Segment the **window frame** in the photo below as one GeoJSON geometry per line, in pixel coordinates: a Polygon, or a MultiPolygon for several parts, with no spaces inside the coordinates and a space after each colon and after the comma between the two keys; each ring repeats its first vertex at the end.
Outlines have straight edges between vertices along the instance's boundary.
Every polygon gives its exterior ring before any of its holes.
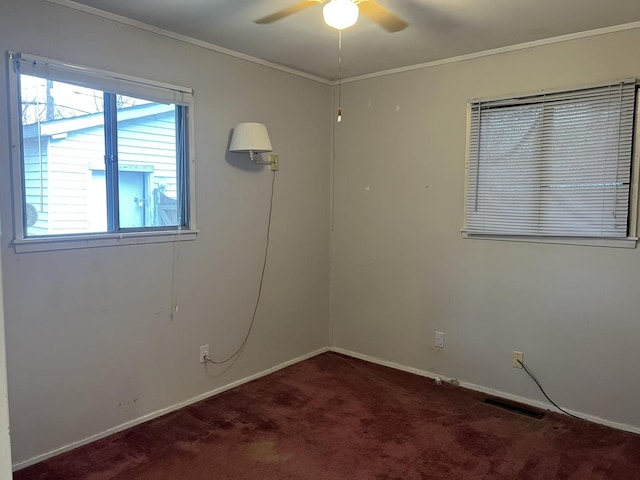
{"type": "Polygon", "coordinates": [[[463,225],[461,229],[462,237],[466,239],[538,243],[625,248],[636,248],[638,239],[637,233],[640,196],[639,192],[640,182],[640,86],[636,79],[627,79],[620,82],[633,81],[635,90],[634,123],[632,127],[633,131],[628,214],[627,218],[628,222],[627,236],[618,238],[609,237],[557,236],[539,236],[508,234],[492,234],[470,233],[467,229],[470,183],[471,179],[469,174],[472,148],[471,141],[473,108],[476,104],[511,100],[515,99],[567,92],[584,88],[591,88],[609,85],[616,82],[610,82],[582,87],[539,91],[527,94],[477,99],[467,101],[466,118],[465,154],[464,208],[463,225]]]}
{"type": "Polygon", "coordinates": [[[83,248],[195,240],[198,232],[196,228],[195,193],[194,127],[193,92],[191,88],[179,86],[67,63],[42,57],[9,51],[6,56],[9,85],[10,138],[11,188],[13,207],[13,225],[14,235],[12,245],[16,253],[83,248]],[[167,227],[155,226],[132,228],[121,228],[112,232],[59,234],[36,236],[27,236],[24,220],[25,210],[25,182],[20,95],[19,69],[15,67],[16,62],[26,62],[68,71],[73,75],[76,72],[89,79],[88,87],[97,89],[110,93],[99,83],[106,82],[122,82],[132,86],[143,95],[146,90],[175,96],[171,103],[185,108],[187,144],[187,154],[184,162],[176,162],[176,171],[182,170],[183,179],[180,186],[188,190],[183,199],[183,212],[186,217],[185,225],[180,225],[167,227]],[[91,86],[91,78],[95,78],[97,85],[91,86]]]}

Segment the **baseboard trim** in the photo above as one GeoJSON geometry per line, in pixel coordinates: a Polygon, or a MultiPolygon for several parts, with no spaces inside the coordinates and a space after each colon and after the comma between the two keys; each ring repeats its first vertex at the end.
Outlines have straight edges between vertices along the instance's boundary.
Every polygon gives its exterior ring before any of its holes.
{"type": "Polygon", "coordinates": [[[17,463],[13,463],[13,471],[17,471],[74,449],[151,420],[167,414],[208,398],[267,375],[325,352],[329,351],[329,347],[323,347],[275,366],[209,391],[173,405],[167,407],[142,416],[81,440],[66,445],[17,463]]]}
{"type": "MultiPolygon", "coordinates": [[[[368,355],[337,347],[332,347],[328,350],[338,353],[376,364],[415,374],[421,376],[434,379],[437,377],[444,381],[450,381],[452,379],[439,374],[407,366],[368,355]]],[[[466,388],[516,402],[542,409],[560,413],[555,407],[548,403],[519,396],[468,382],[462,381],[458,379],[460,386],[466,388]]],[[[572,414],[591,422],[607,426],[612,428],[637,434],[640,434],[640,427],[634,426],[612,421],[599,417],[565,408],[566,411],[572,414]]]]}
{"type": "MultiPolygon", "coordinates": [[[[372,363],[415,374],[424,377],[433,379],[438,378],[447,381],[452,379],[436,373],[419,369],[365,354],[338,347],[323,347],[275,366],[217,388],[170,406],[142,416],[81,440],[66,445],[17,463],[13,463],[13,471],[17,471],[74,449],[167,414],[254,380],[265,376],[292,365],[326,352],[331,351],[372,363]]],[[[546,410],[557,411],[551,404],[527,398],[464,381],[460,381],[460,386],[476,391],[546,410]]],[[[640,434],[640,427],[633,426],[612,421],[573,410],[565,409],[569,412],[588,421],[631,433],[640,434]]]]}

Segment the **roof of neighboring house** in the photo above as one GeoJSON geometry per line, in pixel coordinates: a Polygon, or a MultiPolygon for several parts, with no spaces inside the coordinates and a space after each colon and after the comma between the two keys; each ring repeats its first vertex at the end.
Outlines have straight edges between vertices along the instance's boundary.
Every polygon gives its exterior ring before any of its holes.
{"type": "MultiPolygon", "coordinates": [[[[23,130],[23,139],[36,138],[40,133],[40,136],[50,136],[58,134],[73,132],[99,126],[104,123],[104,115],[102,111],[97,113],[84,115],[70,118],[66,118],[26,125],[23,130]]],[[[155,103],[150,103],[126,108],[118,110],[118,121],[123,121],[142,118],[174,111],[175,106],[155,103]]]]}

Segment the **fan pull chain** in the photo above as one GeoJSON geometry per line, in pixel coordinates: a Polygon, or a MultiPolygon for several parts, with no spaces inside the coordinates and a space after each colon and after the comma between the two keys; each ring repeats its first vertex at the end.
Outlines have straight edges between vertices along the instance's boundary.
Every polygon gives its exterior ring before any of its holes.
{"type": "Polygon", "coordinates": [[[342,75],[341,70],[342,58],[341,60],[342,42],[342,30],[338,30],[339,34],[339,53],[338,57],[339,63],[339,67],[338,90],[338,100],[337,119],[337,123],[340,123],[342,119],[341,98],[341,81],[342,75]]]}

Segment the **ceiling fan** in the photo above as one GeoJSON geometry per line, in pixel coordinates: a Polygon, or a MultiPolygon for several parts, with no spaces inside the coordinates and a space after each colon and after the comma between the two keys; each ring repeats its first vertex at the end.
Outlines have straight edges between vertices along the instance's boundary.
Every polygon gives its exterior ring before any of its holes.
{"type": "Polygon", "coordinates": [[[325,22],[331,26],[340,30],[354,24],[357,19],[358,12],[380,26],[386,31],[391,33],[400,31],[407,27],[408,23],[401,19],[391,12],[383,7],[375,0],[302,0],[297,3],[254,21],[258,24],[269,24],[303,10],[307,8],[326,3],[324,10],[324,14],[325,22]],[[331,21],[333,13],[337,18],[337,22],[331,21]]]}

